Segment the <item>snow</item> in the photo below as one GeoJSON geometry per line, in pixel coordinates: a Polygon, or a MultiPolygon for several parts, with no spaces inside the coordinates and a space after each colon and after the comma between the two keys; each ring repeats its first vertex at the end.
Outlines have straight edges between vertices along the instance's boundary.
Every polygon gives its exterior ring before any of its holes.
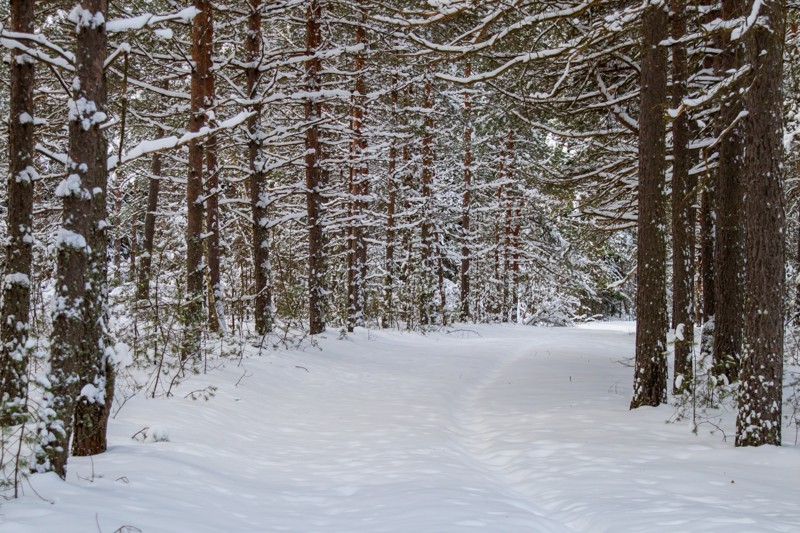
{"type": "Polygon", "coordinates": [[[69,99],[68,104],[69,112],[68,117],[70,121],[77,121],[81,122],[82,127],[86,132],[94,125],[102,123],[107,119],[107,115],[103,112],[97,109],[95,102],[86,100],[83,96],[77,100],[69,99]]]}
{"type": "Polygon", "coordinates": [[[62,245],[81,250],[86,248],[87,244],[85,238],[81,235],[65,228],[59,228],[56,241],[56,245],[62,245]]]}
{"type": "Polygon", "coordinates": [[[79,196],[82,194],[81,179],[78,174],[69,174],[65,179],[60,182],[55,191],[55,195],[58,197],[79,196]]]}
{"type": "MultiPolygon", "coordinates": [[[[223,130],[235,128],[243,123],[255,113],[244,111],[218,124],[215,128],[205,127],[201,128],[199,132],[190,132],[186,133],[180,137],[175,136],[171,136],[150,140],[146,140],[142,141],[124,155],[121,162],[125,163],[148,154],[174,148],[188,143],[192,140],[202,139],[204,137],[223,130]]],[[[114,168],[118,161],[114,159],[113,165],[109,164],[109,169],[114,168]]]]}
{"type": "MultiPolygon", "coordinates": [[[[794,446],[737,449],[718,432],[693,434],[685,423],[666,424],[673,407],[629,409],[632,368],[620,363],[633,355],[633,323],[595,323],[580,328],[462,325],[425,335],[360,329],[340,340],[334,330],[319,337],[320,350],[307,344],[303,351],[266,351],[259,357],[253,347],[243,359],[211,359],[209,374],[195,376],[179,386],[173,399],[147,399],[143,393],[127,401],[110,425],[110,451],[92,458],[71,458],[67,483],[52,475],[33,475],[22,499],[2,503],[0,530],[21,533],[114,531],[127,525],[146,532],[248,532],[263,531],[388,532],[709,531],[795,531],[800,523],[799,448],[794,446]],[[183,398],[210,385],[219,387],[208,401],[183,398]]],[[[732,417],[722,427],[731,437],[732,417]]]]}
{"type": "Polygon", "coordinates": [[[97,387],[93,384],[85,384],[81,390],[80,396],[85,398],[91,403],[99,402],[98,403],[103,402],[105,397],[104,390],[97,387]]]}
{"type": "Polygon", "coordinates": [[[6,274],[4,278],[4,284],[7,285],[14,284],[23,286],[28,287],[31,285],[29,276],[27,274],[19,272],[13,272],[15,273],[6,274]]]}

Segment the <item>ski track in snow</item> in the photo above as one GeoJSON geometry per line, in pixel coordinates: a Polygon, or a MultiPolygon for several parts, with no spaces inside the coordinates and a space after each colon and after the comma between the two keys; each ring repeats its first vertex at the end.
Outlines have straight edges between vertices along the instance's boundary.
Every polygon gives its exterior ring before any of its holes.
{"type": "Polygon", "coordinates": [[[340,341],[332,331],[321,338],[322,352],[311,346],[302,352],[277,352],[264,356],[219,362],[220,368],[182,384],[171,401],[132,398],[110,426],[110,451],[94,458],[71,458],[67,484],[50,475],[34,475],[30,481],[43,500],[27,485],[24,498],[0,505],[0,531],[24,533],[114,531],[127,524],[146,532],[391,532],[734,531],[800,531],[799,447],[735,449],[718,434],[693,435],[685,423],[665,424],[673,408],[628,410],[632,369],[618,363],[633,353],[632,323],[603,323],[584,328],[527,328],[511,326],[458,326],[450,332],[426,335],[362,330],[340,341]],[[147,425],[169,433],[170,442],[136,442],[129,437],[147,425]],[[185,400],[181,396],[210,384],[220,387],[210,402],[185,400]]]}

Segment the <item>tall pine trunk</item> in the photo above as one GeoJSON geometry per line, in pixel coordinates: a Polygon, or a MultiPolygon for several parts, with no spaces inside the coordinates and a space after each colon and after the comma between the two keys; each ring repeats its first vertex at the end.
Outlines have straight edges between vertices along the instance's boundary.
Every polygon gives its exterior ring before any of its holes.
{"type": "Polygon", "coordinates": [[[746,256],[743,346],[736,442],[737,446],[781,445],[783,367],[783,304],[785,281],[785,221],[783,191],[783,176],[782,113],[783,99],[782,86],[783,48],[785,29],[785,5],[783,0],[760,3],[758,20],[746,33],[747,57],[753,75],[746,98],[748,113],[746,124],[748,147],[745,154],[746,212],[746,256]]]}
{"type": "MultiPolygon", "coordinates": [[[[35,65],[33,59],[16,50],[11,53],[10,72],[11,81],[9,105],[8,134],[7,227],[8,232],[2,293],[2,309],[0,318],[0,425],[15,424],[14,413],[21,411],[27,394],[27,378],[28,354],[26,345],[30,329],[30,288],[31,284],[33,187],[35,179],[33,134],[35,65]]],[[[11,28],[13,32],[32,34],[34,30],[34,0],[15,0],[10,3],[11,13],[11,28]]]]}
{"type": "MultiPolygon", "coordinates": [[[[689,142],[690,138],[689,120],[685,113],[681,113],[672,123],[673,154],[672,173],[672,237],[673,241],[672,278],[672,329],[682,329],[682,335],[677,334],[674,346],[674,371],[673,392],[679,393],[692,383],[693,359],[694,319],[693,315],[694,301],[694,266],[695,198],[691,195],[694,190],[694,184],[689,174],[690,162],[689,142]]],[[[688,69],[686,47],[680,40],[686,34],[686,0],[671,0],[672,37],[678,44],[672,45],[672,108],[678,108],[687,93],[688,69]]]]}
{"type": "Polygon", "coordinates": [[[665,139],[666,132],[665,119],[667,87],[667,49],[659,43],[667,38],[668,18],[666,7],[663,3],[650,3],[644,10],[642,17],[641,91],[639,129],[638,240],[637,252],[638,278],[636,293],[637,314],[635,368],[631,409],[646,405],[657,406],[667,400],[667,387],[666,333],[668,326],[666,307],[666,244],[665,139]]]}
{"type": "Polygon", "coordinates": [[[423,324],[430,325],[434,323],[434,301],[435,295],[434,280],[435,273],[434,260],[434,238],[432,218],[432,188],[434,171],[433,130],[434,125],[433,112],[432,80],[429,75],[426,80],[423,107],[426,111],[424,119],[424,130],[422,140],[422,158],[421,181],[423,207],[422,212],[421,235],[422,256],[421,261],[422,267],[421,278],[422,288],[420,296],[420,319],[423,324]]]}
{"type": "Polygon", "coordinates": [[[147,205],[144,222],[142,252],[139,263],[136,298],[141,301],[149,299],[152,274],[152,256],[154,248],[155,228],[160,187],[160,179],[162,171],[162,160],[159,152],[152,155],[151,166],[151,174],[148,179],[148,186],[147,205]]]}
{"type": "MultiPolygon", "coordinates": [[[[349,186],[350,203],[350,215],[347,230],[348,265],[347,276],[348,299],[347,306],[347,331],[352,332],[355,326],[364,326],[366,267],[366,244],[364,224],[365,200],[368,193],[368,168],[365,160],[366,142],[362,131],[365,111],[366,89],[364,75],[365,64],[363,48],[356,51],[354,68],[355,76],[354,92],[352,98],[352,115],[351,119],[352,137],[350,151],[349,186]]],[[[361,21],[356,27],[355,45],[366,47],[366,12],[360,1],[361,21]]]]}
{"type": "MultiPolygon", "coordinates": [[[[387,224],[386,235],[385,268],[386,275],[384,281],[382,326],[386,328],[391,326],[395,320],[395,308],[394,295],[395,273],[396,221],[397,189],[396,177],[398,152],[396,142],[393,138],[389,150],[389,159],[387,173],[387,224]]],[[[395,77],[391,91],[392,113],[392,126],[397,127],[398,103],[398,97],[397,78],[395,77]]]]}
{"type": "MultiPolygon", "coordinates": [[[[743,109],[742,97],[738,90],[744,86],[740,81],[731,86],[722,103],[719,118],[723,136],[720,143],[716,195],[717,204],[715,266],[716,282],[715,294],[717,298],[715,320],[713,354],[715,375],[724,376],[730,381],[737,380],[742,338],[742,314],[743,222],[742,218],[743,196],[741,179],[744,151],[743,124],[739,116],[743,109]]],[[[744,50],[739,41],[731,41],[729,35],[722,35],[722,52],[719,58],[719,76],[730,75],[742,66],[744,50]]],[[[722,16],[727,22],[744,15],[744,0],[722,0],[722,16]]]]}
{"type": "MultiPolygon", "coordinates": [[[[473,155],[472,150],[472,103],[470,97],[470,88],[464,90],[464,116],[465,124],[464,137],[463,188],[461,206],[461,250],[460,273],[460,321],[467,322],[470,318],[470,264],[471,214],[472,172],[473,155]]],[[[468,78],[471,74],[471,63],[468,62],[465,66],[464,78],[468,78]]]]}
{"type": "Polygon", "coordinates": [[[321,333],[325,330],[324,313],[324,296],[323,275],[324,247],[321,217],[322,213],[322,194],[323,178],[321,164],[320,121],[322,117],[322,107],[319,93],[321,89],[320,72],[322,67],[321,60],[317,55],[322,41],[320,22],[322,10],[319,0],[308,0],[306,15],[306,89],[309,94],[305,104],[305,118],[308,123],[305,135],[305,145],[306,149],[305,162],[306,194],[308,234],[308,267],[309,331],[312,335],[321,333]]]}
{"type": "MultiPolygon", "coordinates": [[[[203,230],[204,208],[202,201],[204,165],[203,155],[204,147],[200,140],[192,140],[189,144],[187,195],[186,274],[186,297],[184,316],[184,341],[181,355],[182,359],[199,357],[200,337],[203,321],[203,285],[204,275],[202,234],[203,230]]],[[[194,7],[200,12],[194,17],[193,26],[192,57],[194,64],[191,79],[190,115],[188,129],[190,133],[199,132],[206,124],[206,97],[207,79],[210,75],[211,59],[211,41],[213,34],[211,12],[211,3],[207,0],[195,0],[194,7]]]]}
{"type": "MultiPolygon", "coordinates": [[[[225,314],[224,299],[221,280],[221,246],[219,205],[221,168],[218,161],[217,152],[217,140],[216,135],[211,135],[206,141],[204,150],[207,178],[205,182],[206,208],[206,226],[207,236],[205,244],[208,267],[208,322],[210,331],[227,334],[227,322],[225,314]]],[[[213,73],[210,72],[206,80],[205,93],[206,109],[212,109],[215,105],[215,81],[213,73]]],[[[213,16],[210,12],[209,28],[213,28],[213,16]]],[[[209,49],[208,54],[212,55],[214,49],[209,49]]]]}
{"type": "Polygon", "coordinates": [[[254,103],[252,107],[254,114],[248,121],[248,154],[250,174],[250,195],[252,218],[255,303],[255,323],[256,333],[263,335],[273,330],[273,319],[271,305],[271,271],[269,233],[267,226],[267,212],[268,192],[266,188],[266,177],[263,166],[261,116],[263,106],[259,103],[259,64],[262,58],[261,10],[262,6],[261,0],[250,0],[250,13],[248,17],[248,34],[245,42],[248,64],[246,71],[248,96],[254,103]]]}
{"type": "Polygon", "coordinates": [[[96,453],[105,448],[105,424],[113,390],[113,373],[109,376],[110,363],[104,348],[105,279],[107,274],[105,205],[107,176],[107,147],[100,125],[105,120],[106,90],[104,70],[107,42],[105,27],[107,4],[105,0],[82,0],[76,34],[76,81],[70,102],[69,125],[68,175],[57,188],[56,195],[63,198],[63,215],[57,247],[56,300],[59,304],[54,311],[51,356],[50,386],[41,413],[43,420],[41,443],[44,454],[37,469],[41,471],[53,471],[64,478],[75,417],[81,434],[76,435],[75,447],[81,453],[96,453]],[[99,440],[90,442],[89,436],[97,436],[99,440]],[[93,449],[85,449],[87,442],[93,449]]]}

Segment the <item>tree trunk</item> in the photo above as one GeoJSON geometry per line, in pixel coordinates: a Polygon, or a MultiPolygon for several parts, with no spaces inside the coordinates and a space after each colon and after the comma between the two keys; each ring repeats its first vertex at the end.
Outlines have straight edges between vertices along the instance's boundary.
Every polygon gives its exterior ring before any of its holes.
{"type": "Polygon", "coordinates": [[[650,4],[643,10],[642,21],[641,92],[639,128],[638,241],[637,251],[638,277],[636,293],[637,317],[635,371],[631,409],[646,405],[657,406],[667,400],[667,388],[666,333],[668,326],[666,307],[666,243],[665,140],[666,130],[664,117],[667,103],[667,50],[659,44],[667,38],[668,18],[664,4],[650,4]]]}
{"type": "Polygon", "coordinates": [[[715,237],[714,218],[714,180],[710,180],[701,191],[700,224],[700,275],[702,286],[702,321],[704,325],[715,317],[716,306],[714,260],[715,237]]]}
{"type": "MultiPolygon", "coordinates": [[[[505,197],[503,233],[503,264],[502,317],[503,322],[512,320],[512,307],[511,303],[512,283],[511,259],[512,251],[512,237],[513,233],[512,224],[512,218],[513,190],[510,184],[505,189],[505,197]]],[[[514,135],[513,130],[509,130],[506,141],[506,149],[507,161],[505,167],[506,177],[509,182],[513,182],[515,169],[514,164],[514,135]]]]}
{"type": "Polygon", "coordinates": [[[783,0],[761,3],[757,21],[747,34],[747,58],[753,75],[747,95],[746,131],[748,142],[744,163],[745,178],[748,188],[745,201],[746,221],[746,255],[743,348],[736,442],[737,446],[781,445],[783,367],[783,304],[785,281],[785,249],[783,183],[782,109],[783,103],[782,83],[783,49],[785,30],[785,5],[783,0]]]}
{"type": "MultiPolygon", "coordinates": [[[[186,290],[184,342],[181,355],[182,359],[199,357],[200,345],[200,337],[203,321],[203,287],[204,275],[202,234],[203,230],[204,209],[202,201],[204,165],[203,158],[204,147],[201,141],[193,140],[189,144],[187,194],[186,277],[186,290]]],[[[211,4],[209,0],[194,0],[194,7],[199,10],[193,21],[192,57],[194,64],[191,81],[190,117],[188,127],[190,133],[199,132],[206,124],[206,95],[207,79],[210,75],[212,33],[211,4]]]]}
{"type": "MultiPolygon", "coordinates": [[[[737,380],[742,338],[742,285],[743,251],[742,216],[743,198],[741,175],[745,147],[741,122],[731,127],[743,109],[742,97],[738,90],[744,86],[741,82],[736,82],[731,87],[722,103],[720,113],[721,129],[727,129],[720,143],[716,195],[717,205],[715,262],[716,284],[715,292],[717,299],[714,329],[713,359],[715,376],[725,376],[729,382],[737,380]]],[[[744,51],[739,41],[731,41],[728,35],[722,35],[722,52],[719,58],[720,71],[718,75],[730,75],[731,70],[737,70],[742,66],[744,51]]],[[[743,0],[722,0],[722,18],[727,21],[743,16],[745,8],[743,0]]]]}
{"type": "MultiPolygon", "coordinates": [[[[352,137],[350,152],[349,184],[350,204],[350,221],[347,227],[348,237],[348,260],[347,283],[348,291],[347,314],[347,331],[352,332],[355,326],[364,326],[366,262],[366,242],[364,233],[363,220],[365,209],[365,199],[368,192],[368,169],[365,159],[366,143],[362,130],[365,110],[366,94],[364,75],[365,62],[363,51],[359,50],[355,55],[354,71],[355,75],[354,93],[352,99],[352,117],[351,121],[352,137]]],[[[357,46],[361,45],[366,46],[366,11],[360,1],[361,21],[356,27],[355,41],[357,46]]]]}
{"type": "Polygon", "coordinates": [[[423,324],[430,325],[434,323],[433,303],[435,292],[434,284],[433,227],[431,213],[433,175],[434,171],[433,164],[434,160],[433,149],[433,133],[434,122],[432,114],[433,109],[432,90],[432,80],[428,77],[425,84],[425,93],[423,106],[426,111],[424,122],[424,131],[422,141],[422,165],[421,178],[423,207],[422,212],[421,237],[422,251],[422,286],[420,306],[420,317],[423,324]]]}
{"type": "Polygon", "coordinates": [[[143,252],[141,256],[138,275],[137,294],[137,300],[147,300],[149,296],[150,284],[152,276],[152,257],[154,245],[156,214],[158,207],[158,202],[160,187],[160,178],[162,169],[161,158],[160,154],[157,153],[152,156],[151,169],[151,175],[148,182],[147,211],[145,215],[143,237],[143,252]]]}
{"type": "MultiPolygon", "coordinates": [[[[395,319],[394,304],[395,247],[396,235],[396,214],[397,188],[396,177],[398,156],[396,143],[393,139],[389,151],[389,156],[387,182],[387,221],[385,266],[386,274],[384,282],[383,309],[382,327],[386,328],[391,326],[395,319]]],[[[398,100],[397,79],[393,80],[393,88],[391,92],[392,106],[392,125],[397,127],[397,116],[398,100]]]]}
{"type": "MultiPolygon", "coordinates": [[[[152,274],[152,256],[154,248],[155,226],[157,214],[162,168],[162,161],[160,152],[152,155],[151,166],[151,173],[148,179],[147,209],[144,220],[143,241],[143,250],[139,265],[136,299],[140,301],[149,299],[152,274]]],[[[164,131],[159,128],[159,135],[165,135],[164,131]]]]}
{"type": "MultiPolygon", "coordinates": [[[[248,121],[248,151],[250,174],[250,195],[252,214],[253,249],[255,294],[255,326],[257,334],[264,335],[272,331],[273,323],[271,304],[271,270],[269,232],[266,226],[268,194],[262,156],[261,122],[262,104],[255,103],[252,109],[255,113],[248,121]]],[[[245,45],[249,65],[246,71],[248,96],[254,103],[259,97],[259,64],[262,58],[261,10],[262,6],[261,0],[249,0],[251,9],[248,19],[248,32],[245,45]]]]}
{"type": "MultiPolygon", "coordinates": [[[[473,160],[472,147],[472,104],[470,98],[470,91],[468,87],[464,93],[464,115],[465,119],[464,142],[464,158],[461,224],[461,242],[460,285],[460,320],[466,323],[470,318],[470,249],[471,215],[470,211],[472,187],[472,164],[473,160]]],[[[468,62],[465,66],[464,78],[468,78],[471,74],[471,63],[468,62]]]]}
{"type": "MultiPolygon", "coordinates": [[[[214,332],[226,334],[228,330],[224,304],[224,296],[222,288],[220,267],[221,247],[219,220],[220,172],[217,155],[217,143],[216,136],[212,135],[207,139],[204,149],[207,177],[205,185],[206,195],[206,230],[209,236],[205,239],[208,268],[208,315],[209,329],[214,332]]],[[[215,105],[215,82],[213,73],[209,73],[206,79],[205,95],[206,109],[212,109],[215,105]]],[[[211,21],[208,26],[213,29],[213,16],[211,21]]],[[[213,54],[211,48],[208,54],[213,54]]]]}
{"type": "MultiPolygon", "coordinates": [[[[9,99],[8,140],[8,153],[9,177],[7,183],[7,237],[0,332],[0,425],[12,425],[16,422],[13,414],[21,412],[27,395],[27,370],[29,357],[26,345],[30,329],[30,287],[31,283],[33,184],[35,176],[33,134],[35,66],[34,60],[16,50],[11,53],[10,71],[11,83],[9,99]]],[[[11,28],[13,32],[32,34],[34,30],[34,0],[12,0],[10,4],[11,14],[11,28]]]]}
{"type": "MultiPolygon", "coordinates": [[[[695,198],[691,196],[695,185],[689,176],[690,158],[689,146],[690,134],[688,117],[683,112],[672,122],[673,153],[672,176],[672,229],[673,243],[672,276],[673,297],[672,326],[676,331],[674,350],[674,372],[673,390],[677,395],[692,384],[694,323],[693,311],[694,289],[694,264],[695,198]],[[677,333],[682,328],[682,334],[677,333]]],[[[688,74],[686,44],[674,44],[672,48],[672,108],[678,108],[687,93],[686,89],[688,74]]],[[[677,42],[686,34],[686,0],[671,0],[672,38],[677,42]]]]}
{"type": "Polygon", "coordinates": [[[322,198],[321,189],[323,179],[321,165],[321,153],[319,121],[322,115],[322,108],[319,95],[314,95],[321,90],[320,77],[321,59],[316,56],[322,41],[320,22],[322,10],[319,0],[308,0],[306,16],[306,89],[310,94],[305,103],[305,118],[310,123],[307,127],[305,137],[306,156],[305,161],[307,217],[309,239],[308,260],[309,320],[309,331],[312,335],[322,333],[325,328],[323,309],[324,304],[323,265],[324,244],[321,220],[322,198]]]}
{"type": "Polygon", "coordinates": [[[56,190],[56,194],[63,198],[63,215],[57,249],[56,298],[59,304],[54,313],[51,347],[50,398],[44,417],[41,444],[48,461],[39,464],[38,470],[53,471],[63,478],[66,474],[66,463],[75,418],[80,429],[75,443],[80,453],[99,453],[105,446],[105,423],[108,411],[104,408],[113,393],[113,373],[109,375],[110,364],[104,349],[103,317],[105,308],[107,264],[106,257],[106,230],[107,148],[100,126],[105,119],[106,89],[104,70],[107,45],[105,26],[108,5],[105,0],[83,0],[79,26],[76,35],[76,88],[69,105],[69,173],[56,190]],[[82,447],[91,435],[101,437],[90,449],[82,447]]]}

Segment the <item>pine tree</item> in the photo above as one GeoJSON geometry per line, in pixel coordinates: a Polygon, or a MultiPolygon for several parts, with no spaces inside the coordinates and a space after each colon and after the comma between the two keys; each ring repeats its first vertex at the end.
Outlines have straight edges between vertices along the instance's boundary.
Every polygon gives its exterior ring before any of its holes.
{"type": "MultiPolygon", "coordinates": [[[[33,187],[37,174],[34,164],[34,100],[35,66],[33,58],[16,49],[12,54],[10,73],[11,81],[10,94],[8,151],[9,171],[6,194],[8,235],[7,239],[4,277],[2,281],[2,309],[0,313],[0,425],[13,424],[15,420],[12,414],[21,410],[27,396],[28,349],[26,345],[30,331],[30,302],[33,231],[33,187]]],[[[34,0],[15,0],[10,3],[11,11],[11,28],[14,33],[33,34],[34,26],[34,0]]]]}
{"type": "Polygon", "coordinates": [[[644,9],[642,17],[641,93],[639,127],[638,244],[637,250],[638,276],[636,295],[637,314],[635,372],[631,409],[646,405],[656,406],[667,401],[666,333],[668,326],[666,308],[666,284],[665,275],[666,253],[665,229],[666,215],[665,170],[665,121],[667,85],[667,50],[661,43],[667,38],[668,18],[665,5],[660,2],[648,4],[644,9]]]}
{"type": "Polygon", "coordinates": [[[753,75],[746,98],[748,114],[745,129],[748,145],[745,155],[744,168],[747,191],[745,204],[747,241],[746,246],[744,340],[736,440],[736,446],[781,445],[783,370],[783,301],[785,286],[785,222],[783,192],[783,162],[782,79],[786,8],[782,0],[759,5],[758,17],[745,34],[747,59],[753,75]]]}
{"type": "MultiPolygon", "coordinates": [[[[98,428],[105,429],[104,409],[113,391],[113,376],[105,345],[105,297],[107,224],[106,219],[107,147],[101,125],[106,119],[106,85],[104,68],[107,43],[106,22],[108,11],[106,0],[85,0],[71,12],[71,20],[76,26],[74,92],[69,103],[69,147],[68,174],[55,192],[63,201],[62,225],[59,232],[56,307],[54,311],[49,386],[40,414],[44,422],[41,439],[43,456],[38,469],[55,472],[63,478],[66,474],[66,465],[74,423],[82,426],[75,445],[89,453],[96,453],[102,449],[84,449],[87,435],[98,435],[98,428]]],[[[90,444],[105,448],[104,430],[98,440],[90,444]]]]}

